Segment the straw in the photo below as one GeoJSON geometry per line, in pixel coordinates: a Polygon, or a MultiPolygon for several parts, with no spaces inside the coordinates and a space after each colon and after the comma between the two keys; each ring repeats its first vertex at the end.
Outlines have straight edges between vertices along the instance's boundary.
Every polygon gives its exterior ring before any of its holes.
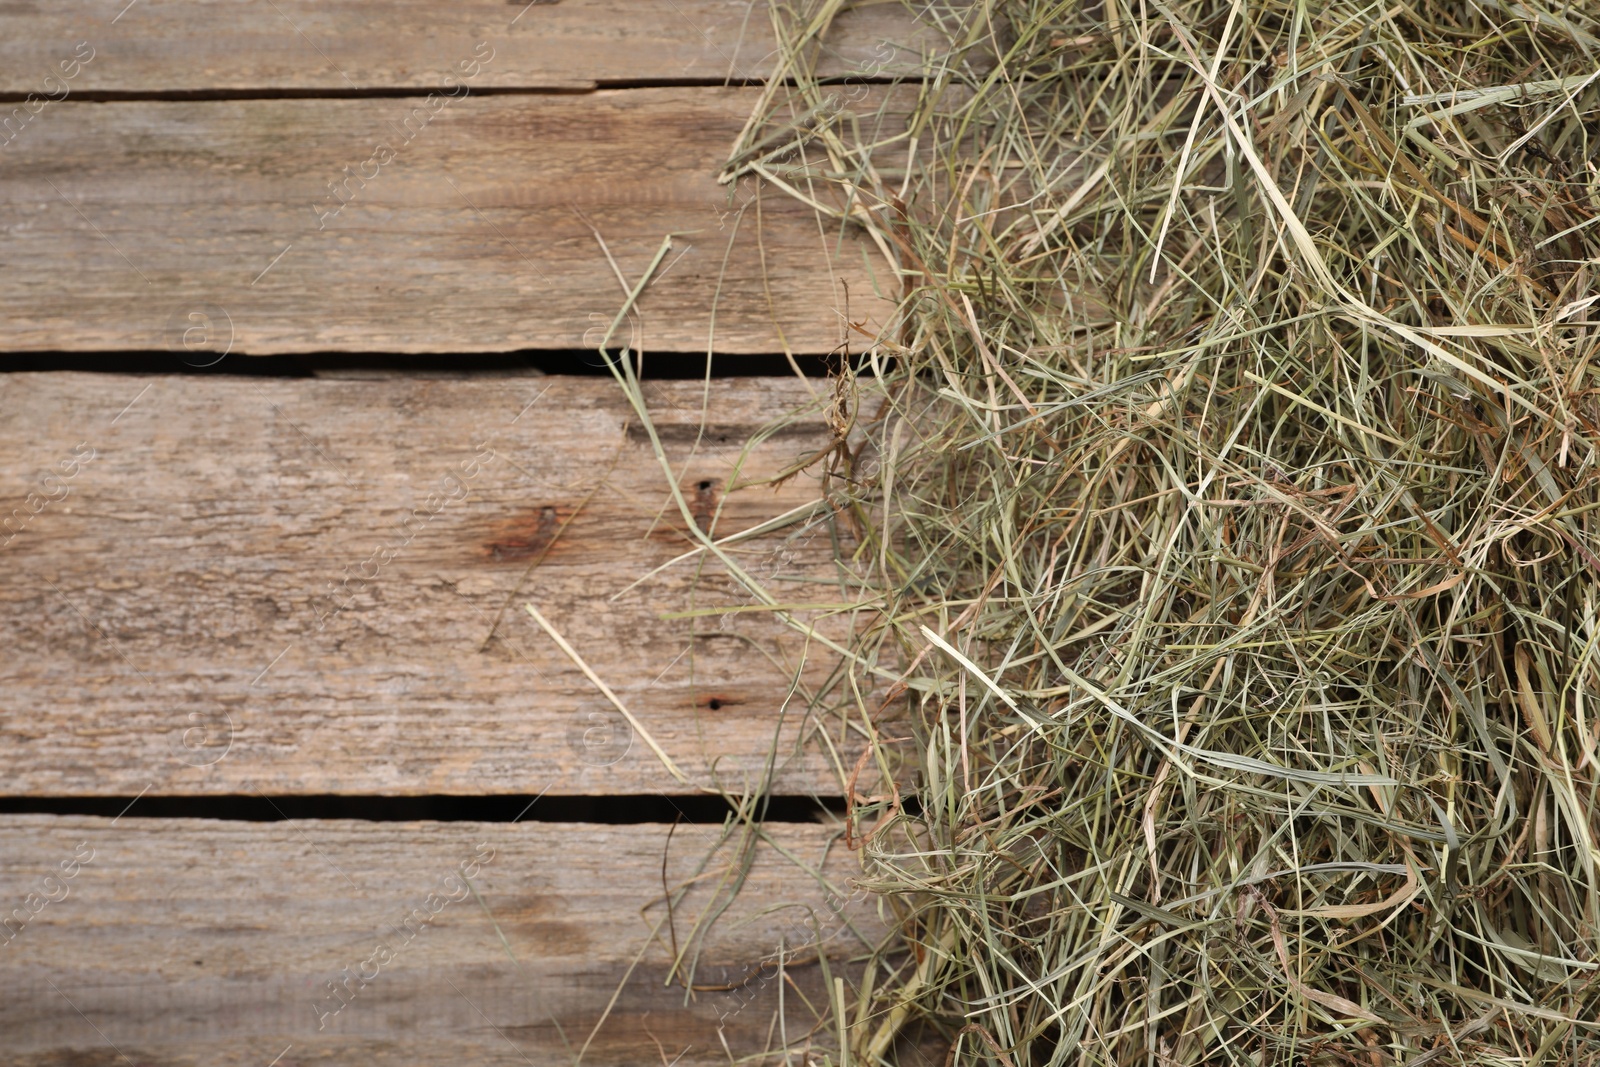
{"type": "Polygon", "coordinates": [[[688,778],[659,744],[648,730],[629,710],[615,693],[592,669],[582,657],[544,617],[532,603],[527,603],[524,608],[534,620],[591,682],[623,716],[637,735],[641,737],[670,775],[681,784],[688,784],[688,778]]]}
{"type": "Polygon", "coordinates": [[[1600,1064],[1600,664],[1595,275],[1600,259],[1600,27],[1595,6],[1538,0],[976,1],[914,10],[945,42],[918,83],[853,95],[814,73],[840,3],[776,4],[780,65],[723,176],[753,176],[819,210],[833,241],[864,234],[895,318],[835,384],[851,416],[823,477],[863,624],[825,702],[869,745],[846,784],[866,882],[897,916],[896,934],[874,955],[850,1031],[852,1064],[917,1063],[906,1042],[936,1036],[957,1065],[1600,1064]]]}

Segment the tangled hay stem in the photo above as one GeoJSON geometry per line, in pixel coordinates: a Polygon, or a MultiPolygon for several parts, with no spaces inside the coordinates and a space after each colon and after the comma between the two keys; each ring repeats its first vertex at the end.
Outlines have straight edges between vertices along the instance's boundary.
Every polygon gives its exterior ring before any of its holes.
{"type": "Polygon", "coordinates": [[[857,729],[872,741],[852,783],[852,828],[865,839],[866,882],[896,909],[900,933],[874,957],[850,1037],[850,1063],[896,1063],[898,1043],[920,1026],[943,1034],[959,1064],[1579,1064],[1600,1062],[1597,643],[1596,265],[1600,263],[1600,31],[1594,5],[1535,0],[980,0],[918,12],[943,40],[923,79],[890,90],[815,76],[839,2],[773,9],[784,47],[779,72],[729,165],[816,205],[839,235],[863,231],[881,253],[880,286],[900,315],[840,386],[861,396],[849,448],[831,453],[830,494],[861,535],[850,564],[881,601],[848,666],[857,729]],[[894,722],[874,677],[887,664],[902,672],[910,709],[894,722]]]}

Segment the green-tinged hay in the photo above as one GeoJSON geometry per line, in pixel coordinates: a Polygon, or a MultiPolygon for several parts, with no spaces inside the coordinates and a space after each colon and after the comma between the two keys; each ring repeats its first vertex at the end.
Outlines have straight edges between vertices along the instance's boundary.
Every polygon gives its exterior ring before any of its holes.
{"type": "Polygon", "coordinates": [[[849,663],[854,728],[873,743],[851,783],[854,833],[866,840],[866,882],[897,909],[901,933],[876,956],[850,1030],[851,1064],[898,1062],[897,1040],[929,1026],[954,1042],[953,1063],[1014,1065],[1581,1064],[1600,1062],[1600,822],[1596,348],[1600,319],[1600,27],[1595,6],[1534,0],[994,2],[920,11],[949,38],[927,81],[892,90],[818,82],[810,69],[839,3],[774,11],[786,47],[780,72],[726,173],[776,183],[877,244],[881,288],[903,311],[842,386],[860,396],[850,447],[831,454],[830,494],[861,536],[850,564],[878,606],[849,663]]]}

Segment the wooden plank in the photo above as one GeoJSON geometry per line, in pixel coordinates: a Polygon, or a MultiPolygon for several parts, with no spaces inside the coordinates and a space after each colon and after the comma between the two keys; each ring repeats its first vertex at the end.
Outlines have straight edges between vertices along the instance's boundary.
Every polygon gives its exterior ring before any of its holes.
{"type": "Polygon", "coordinates": [[[830,352],[846,337],[845,315],[873,331],[889,310],[874,294],[862,241],[823,232],[809,209],[775,192],[739,213],[749,189],[729,191],[713,179],[753,107],[757,90],[695,88],[598,92],[593,94],[446,98],[152,101],[56,104],[0,154],[0,217],[7,219],[0,282],[7,295],[6,350],[173,350],[202,365],[224,353],[509,351],[527,348],[594,348],[622,307],[625,292],[594,233],[597,228],[630,287],[642,279],[668,234],[679,234],[619,339],[649,348],[705,352],[713,324],[718,352],[830,352]]]}
{"type": "MultiPolygon", "coordinates": [[[[0,748],[9,756],[0,791],[8,795],[267,794],[586,794],[692,790],[717,778],[733,789],[757,786],[776,743],[775,790],[838,794],[838,735],[823,743],[802,691],[789,700],[803,643],[737,588],[720,564],[680,564],[629,588],[691,546],[663,473],[618,386],[608,378],[348,381],[17,373],[0,378],[0,608],[0,748]],[[533,601],[655,738],[693,783],[677,783],[613,708],[522,608],[533,601]],[[662,618],[696,608],[710,615],[662,618]]],[[[719,538],[816,503],[817,484],[807,476],[773,487],[728,488],[774,474],[830,439],[819,410],[780,430],[740,457],[747,437],[809,396],[797,379],[646,383],[665,448],[697,522],[719,538]]],[[[788,603],[841,598],[829,581],[835,527],[823,517],[729,547],[735,559],[788,603]]],[[[831,654],[813,645],[805,685],[829,668],[831,654]]],[[[844,638],[850,619],[822,620],[821,632],[844,638]]]]}
{"type": "MultiPolygon", "coordinates": [[[[743,80],[766,77],[773,69],[775,41],[767,0],[563,0],[507,3],[503,0],[463,0],[445,5],[428,0],[276,0],[271,4],[241,4],[234,0],[139,0],[113,21],[121,6],[88,0],[0,5],[0,92],[48,94],[95,92],[447,89],[465,72],[458,64],[492,54],[470,77],[473,88],[592,88],[605,82],[743,80]]],[[[838,77],[915,73],[931,40],[900,2],[876,2],[843,13],[830,29],[818,70],[838,77]]]]}
{"type": "MultiPolygon", "coordinates": [[[[454,1053],[465,1063],[571,1064],[573,1049],[587,1040],[619,987],[620,994],[583,1060],[591,1065],[661,1063],[656,1042],[683,1067],[726,1060],[764,1047],[778,1009],[777,952],[786,953],[785,1026],[798,1041],[816,1025],[800,994],[820,1008],[819,951],[840,971],[882,933],[869,900],[850,884],[859,867],[829,827],[769,825],[770,844],[718,843],[720,827],[643,825],[297,822],[249,823],[137,818],[137,807],[120,820],[14,815],[0,820],[0,902],[9,916],[0,963],[0,1063],[11,1065],[134,1063],[147,1067],[210,1064],[292,1067],[327,1063],[421,1065],[454,1053]],[[666,984],[675,941],[699,948],[694,997],[666,984]],[[744,889],[703,937],[696,925],[728,900],[721,885],[749,862],[744,889]],[[668,929],[664,885],[677,895],[668,929]]],[[[833,1044],[831,1023],[818,1044],[833,1044]]]]}

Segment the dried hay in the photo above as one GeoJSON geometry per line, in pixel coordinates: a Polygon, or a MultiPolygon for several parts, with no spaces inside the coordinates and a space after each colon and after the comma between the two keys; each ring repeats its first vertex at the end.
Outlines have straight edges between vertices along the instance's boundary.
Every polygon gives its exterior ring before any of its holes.
{"type": "Polygon", "coordinates": [[[1600,11],[1550,0],[1098,3],[1014,0],[922,11],[950,40],[928,80],[887,93],[817,80],[811,62],[840,4],[775,9],[785,59],[725,176],[755,175],[870,236],[890,266],[880,276],[904,317],[845,372],[852,436],[827,458],[830,499],[861,537],[848,561],[878,613],[846,659],[853,728],[872,744],[852,783],[852,825],[867,838],[867,882],[897,908],[902,932],[875,957],[851,1033],[850,1063],[894,1062],[894,1040],[918,1024],[943,1030],[957,1064],[1572,1064],[1600,1062],[1597,641],[1596,266],[1600,257],[1600,11]],[[881,678],[891,667],[913,700],[903,721],[881,678]]]}

